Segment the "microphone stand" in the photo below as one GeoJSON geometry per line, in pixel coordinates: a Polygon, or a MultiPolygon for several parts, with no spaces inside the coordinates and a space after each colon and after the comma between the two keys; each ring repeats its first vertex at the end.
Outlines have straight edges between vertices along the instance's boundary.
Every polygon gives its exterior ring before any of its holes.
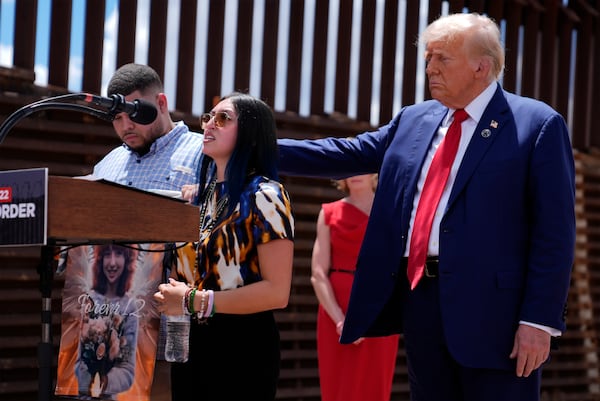
{"type": "MultiPolygon", "coordinates": [[[[38,384],[38,401],[50,401],[53,393],[53,380],[52,373],[53,363],[52,322],[51,296],[54,264],[54,241],[50,240],[48,244],[41,247],[41,260],[38,266],[37,271],[40,276],[39,288],[41,293],[42,302],[41,321],[41,338],[38,348],[39,377],[38,384]]],[[[13,113],[0,125],[0,145],[11,128],[21,119],[39,111],[51,109],[59,109],[85,112],[103,120],[112,121],[114,117],[113,113],[74,103],[67,103],[62,101],[80,100],[86,95],[78,94],[69,94],[49,98],[24,106],[13,113]]]]}
{"type": "Polygon", "coordinates": [[[1,144],[11,128],[21,119],[39,111],[51,109],[58,109],[76,111],[81,111],[106,121],[112,121],[114,118],[114,114],[90,107],[75,103],[66,103],[61,101],[66,100],[81,100],[84,94],[69,94],[49,98],[24,106],[13,113],[4,121],[0,127],[0,144],[1,144]]]}

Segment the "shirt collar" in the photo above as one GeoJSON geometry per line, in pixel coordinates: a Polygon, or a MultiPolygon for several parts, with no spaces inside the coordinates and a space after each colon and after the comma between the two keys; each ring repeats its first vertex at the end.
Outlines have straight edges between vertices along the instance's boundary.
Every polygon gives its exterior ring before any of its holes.
{"type": "MultiPolygon", "coordinates": [[[[496,90],[498,84],[497,81],[492,81],[484,91],[483,91],[464,108],[468,115],[472,119],[478,124],[487,106],[493,97],[496,90]]],[[[449,109],[446,117],[444,120],[445,126],[449,125],[451,118],[455,111],[455,109],[449,109]]]]}

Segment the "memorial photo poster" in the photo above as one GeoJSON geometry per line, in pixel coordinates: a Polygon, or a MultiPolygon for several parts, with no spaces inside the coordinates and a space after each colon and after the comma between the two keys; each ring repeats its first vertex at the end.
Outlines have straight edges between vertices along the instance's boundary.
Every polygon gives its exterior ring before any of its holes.
{"type": "Polygon", "coordinates": [[[58,363],[56,395],[73,396],[82,400],[110,400],[149,401],[154,372],[160,316],[152,297],[163,278],[163,265],[165,257],[164,244],[139,244],[124,246],[112,244],[73,247],[63,253],[62,261],[65,275],[61,322],[61,337],[58,363]]]}

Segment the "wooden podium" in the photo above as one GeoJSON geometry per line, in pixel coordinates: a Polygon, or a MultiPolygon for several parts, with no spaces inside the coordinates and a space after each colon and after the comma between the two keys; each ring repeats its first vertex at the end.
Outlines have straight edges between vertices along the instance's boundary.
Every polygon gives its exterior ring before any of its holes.
{"type": "Polygon", "coordinates": [[[48,237],[56,244],[122,242],[140,243],[159,242],[191,242],[198,240],[199,208],[183,201],[105,181],[93,181],[68,177],[48,176],[48,237]]]}
{"type": "Polygon", "coordinates": [[[183,201],[101,180],[97,181],[59,176],[49,176],[47,195],[47,245],[42,246],[41,261],[38,270],[40,277],[40,290],[42,294],[42,330],[41,341],[38,346],[39,375],[38,390],[39,401],[51,401],[53,392],[53,361],[51,293],[55,266],[54,261],[57,245],[100,244],[109,242],[138,244],[144,243],[189,242],[198,241],[199,208],[183,201]]]}

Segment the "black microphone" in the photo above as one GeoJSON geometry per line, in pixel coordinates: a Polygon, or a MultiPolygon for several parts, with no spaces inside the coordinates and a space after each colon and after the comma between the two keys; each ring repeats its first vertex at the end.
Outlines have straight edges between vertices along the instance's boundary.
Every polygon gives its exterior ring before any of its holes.
{"type": "Polygon", "coordinates": [[[133,122],[144,125],[150,124],[157,118],[157,111],[154,105],[142,99],[136,99],[132,102],[126,101],[124,96],[120,94],[114,94],[107,98],[86,93],[82,93],[82,99],[84,102],[89,103],[108,109],[109,114],[113,117],[118,113],[125,112],[133,122]]]}

